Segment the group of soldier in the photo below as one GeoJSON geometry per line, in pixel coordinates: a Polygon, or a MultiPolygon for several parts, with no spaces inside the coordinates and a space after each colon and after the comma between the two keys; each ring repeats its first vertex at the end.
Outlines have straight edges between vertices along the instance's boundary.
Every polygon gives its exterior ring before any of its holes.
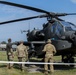
{"type": "MultiPolygon", "coordinates": [[[[53,56],[56,52],[56,50],[54,46],[54,45],[51,44],[51,40],[49,38],[47,41],[47,44],[45,45],[43,50],[41,51],[45,52],[45,60],[44,58],[45,63],[49,62],[52,63],[53,63],[53,56]]],[[[16,50],[16,54],[19,62],[25,62],[28,58],[28,50],[27,52],[28,48],[28,47],[24,45],[23,46],[23,41],[20,41],[20,45],[17,46],[16,50]]],[[[7,57],[8,61],[13,61],[14,57],[13,48],[12,50],[12,45],[11,41],[12,41],[10,37],[8,40],[7,46],[6,44],[6,49],[7,57]]],[[[48,64],[46,64],[44,65],[44,69],[45,71],[44,70],[45,75],[48,75],[48,64]]],[[[50,64],[50,73],[53,73],[54,71],[54,69],[53,64],[50,64]]],[[[19,64],[20,69],[23,71],[24,71],[25,65],[23,64],[19,64]]],[[[11,63],[7,64],[7,68],[11,69],[13,66],[13,64],[9,64],[11,63]]]]}
{"type": "MultiPolygon", "coordinates": [[[[28,55],[27,48],[24,44],[23,46],[23,41],[20,41],[20,45],[17,46],[16,51],[16,55],[18,59],[19,62],[24,62],[28,59],[28,55]]],[[[6,46],[7,59],[9,61],[13,61],[14,57],[14,53],[12,48],[12,44],[11,41],[12,41],[10,37],[8,40],[8,42],[6,46]]],[[[7,64],[7,68],[9,69],[13,68],[13,64],[9,64],[11,63],[7,64]]],[[[20,64],[20,66],[19,66],[21,70],[24,70],[24,64],[20,64]]]]}

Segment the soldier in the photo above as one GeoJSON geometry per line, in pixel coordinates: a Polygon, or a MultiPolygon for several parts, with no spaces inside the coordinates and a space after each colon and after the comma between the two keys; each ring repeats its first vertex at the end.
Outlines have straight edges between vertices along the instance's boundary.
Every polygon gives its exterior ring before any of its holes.
{"type": "MultiPolygon", "coordinates": [[[[20,45],[18,46],[17,47],[16,52],[18,59],[19,62],[24,62],[28,60],[28,57],[27,46],[23,45],[23,41],[20,41],[20,45]]],[[[19,66],[22,72],[23,70],[24,72],[24,67],[25,65],[24,64],[20,64],[20,66],[19,66]]]]}
{"type": "MultiPolygon", "coordinates": [[[[6,46],[7,57],[8,61],[13,61],[14,55],[13,56],[13,51],[12,47],[11,38],[10,39],[9,37],[8,42],[6,46]]],[[[7,66],[9,69],[13,67],[13,66],[14,65],[9,63],[7,66]]]]}
{"type": "MultiPolygon", "coordinates": [[[[56,52],[56,51],[55,47],[51,44],[51,40],[49,38],[47,42],[47,43],[44,47],[43,52],[46,52],[45,57],[45,63],[47,63],[49,61],[52,63],[53,63],[53,56],[56,52]]],[[[44,65],[45,73],[47,75],[48,73],[48,64],[47,64],[44,65]]],[[[53,65],[54,64],[50,64],[50,73],[53,73],[54,72],[54,68],[53,65]]]]}

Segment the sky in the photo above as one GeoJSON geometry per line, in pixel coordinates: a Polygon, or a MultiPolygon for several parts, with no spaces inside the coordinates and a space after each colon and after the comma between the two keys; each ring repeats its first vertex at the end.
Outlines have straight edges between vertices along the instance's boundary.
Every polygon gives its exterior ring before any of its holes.
{"type": "MultiPolygon", "coordinates": [[[[11,38],[13,42],[16,41],[21,41],[19,40],[27,41],[26,37],[26,33],[21,34],[21,30],[29,30],[27,29],[33,30],[34,27],[38,29],[42,29],[42,24],[46,23],[47,21],[47,19],[43,18],[41,19],[36,19],[24,21],[12,23],[6,24],[0,26],[0,42],[3,41],[7,41],[8,38],[11,38]]],[[[67,13],[76,13],[76,0],[4,0],[5,1],[16,3],[30,6],[38,8],[51,12],[67,13]]],[[[11,20],[21,18],[32,16],[39,15],[43,13],[40,13],[33,11],[21,8],[11,6],[2,4],[0,4],[0,22],[11,20]]],[[[76,16],[75,15],[73,16],[69,16],[63,17],[61,18],[67,21],[69,21],[75,24],[76,24],[76,16]]],[[[2,0],[0,0],[2,1],[4,1],[2,0]]]]}

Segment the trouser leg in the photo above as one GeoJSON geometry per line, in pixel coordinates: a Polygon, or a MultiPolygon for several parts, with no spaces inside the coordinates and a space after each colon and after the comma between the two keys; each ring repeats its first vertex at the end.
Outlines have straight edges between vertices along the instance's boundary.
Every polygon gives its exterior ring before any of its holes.
{"type": "MultiPolygon", "coordinates": [[[[22,64],[22,68],[24,71],[25,67],[25,64],[22,64]]],[[[22,60],[22,62],[25,62],[25,57],[23,57],[22,60]]]]}
{"type": "MultiPolygon", "coordinates": [[[[9,55],[7,56],[8,60],[9,61],[13,61],[13,59],[11,55],[9,55]]],[[[10,63],[8,64],[7,65],[7,66],[9,69],[13,67],[13,65],[14,64],[10,63]]]]}
{"type": "MultiPolygon", "coordinates": [[[[48,64],[46,64],[44,65],[45,73],[44,71],[45,75],[48,75],[48,64]]],[[[45,63],[47,63],[48,62],[48,58],[45,58],[45,63]]]]}
{"type": "MultiPolygon", "coordinates": [[[[18,58],[19,62],[25,62],[25,58],[24,57],[20,57],[18,58]]],[[[21,70],[24,70],[25,68],[25,64],[21,63],[23,64],[19,64],[21,70]]]]}
{"type": "MultiPolygon", "coordinates": [[[[54,69],[53,64],[50,64],[50,72],[53,73],[54,71],[54,69]]],[[[53,59],[50,59],[50,63],[53,63],[53,59]]]]}
{"type": "MultiPolygon", "coordinates": [[[[12,54],[10,57],[10,61],[14,61],[13,60],[12,54]]],[[[12,64],[11,62],[10,67],[13,67],[13,63],[12,64]]]]}
{"type": "MultiPolygon", "coordinates": [[[[18,61],[21,62],[22,62],[22,57],[18,57],[18,61]]],[[[22,64],[19,64],[19,67],[22,71],[22,64]]]]}
{"type": "MultiPolygon", "coordinates": [[[[48,64],[45,64],[44,67],[45,71],[48,71],[48,64]]],[[[49,62],[48,61],[48,58],[45,58],[45,63],[49,62]]]]}

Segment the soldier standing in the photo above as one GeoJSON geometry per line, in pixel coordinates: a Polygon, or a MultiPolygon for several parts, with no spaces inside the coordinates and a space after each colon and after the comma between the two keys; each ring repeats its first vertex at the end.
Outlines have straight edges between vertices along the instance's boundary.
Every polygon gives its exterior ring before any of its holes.
{"type": "MultiPolygon", "coordinates": [[[[47,43],[44,47],[43,52],[46,52],[45,57],[45,63],[48,63],[46,62],[50,61],[50,63],[53,63],[53,56],[56,52],[56,50],[54,46],[54,45],[51,44],[51,40],[49,38],[47,42],[47,43]]],[[[48,75],[48,64],[47,64],[44,65],[45,73],[47,75],[48,75]]],[[[54,64],[50,64],[50,73],[53,73],[54,72],[54,68],[53,65],[54,64]]]]}
{"type": "MultiPolygon", "coordinates": [[[[18,46],[17,47],[16,52],[18,59],[19,62],[24,62],[28,60],[28,57],[27,46],[23,45],[23,41],[20,41],[20,45],[18,46]]],[[[21,71],[25,71],[24,70],[25,65],[24,64],[20,64],[20,66],[19,66],[21,70],[21,71]]]]}
{"type": "MultiPolygon", "coordinates": [[[[13,51],[12,47],[11,38],[10,39],[9,37],[8,42],[6,46],[7,57],[8,61],[13,61],[14,55],[13,56],[13,51]]],[[[13,67],[13,66],[14,65],[9,63],[7,66],[9,69],[13,67]]]]}

